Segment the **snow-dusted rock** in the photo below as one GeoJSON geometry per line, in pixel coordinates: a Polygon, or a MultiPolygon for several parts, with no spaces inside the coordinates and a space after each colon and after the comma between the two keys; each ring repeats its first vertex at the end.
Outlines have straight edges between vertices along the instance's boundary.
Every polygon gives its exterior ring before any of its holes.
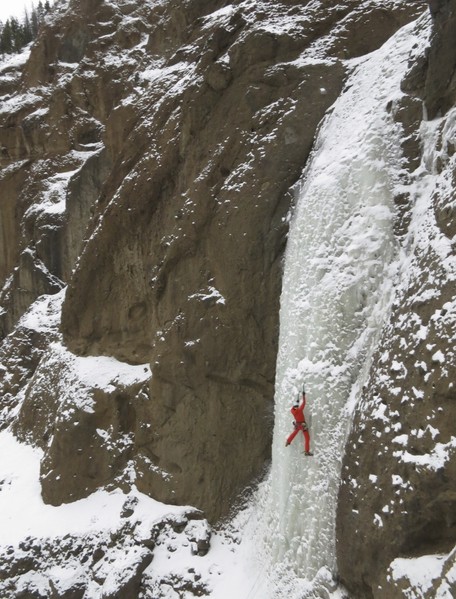
{"type": "Polygon", "coordinates": [[[438,105],[447,111],[431,121],[413,121],[420,139],[420,163],[417,170],[408,174],[410,201],[402,213],[407,225],[402,228],[402,255],[394,302],[389,320],[385,325],[348,441],[343,466],[338,515],[338,561],[343,581],[356,596],[371,594],[375,597],[437,597],[436,589],[446,585],[442,569],[430,566],[452,551],[456,543],[456,495],[454,489],[456,474],[455,400],[456,360],[455,348],[456,332],[456,265],[453,212],[456,165],[454,147],[456,108],[447,108],[452,92],[452,82],[446,89],[441,79],[435,88],[437,48],[444,48],[442,58],[456,60],[453,35],[446,32],[440,21],[456,2],[441,2],[443,12],[434,22],[429,63],[423,59],[424,45],[410,62],[410,70],[403,87],[409,94],[426,101],[433,116],[438,105]],[[421,563],[427,566],[428,571],[418,572],[421,563]]]}

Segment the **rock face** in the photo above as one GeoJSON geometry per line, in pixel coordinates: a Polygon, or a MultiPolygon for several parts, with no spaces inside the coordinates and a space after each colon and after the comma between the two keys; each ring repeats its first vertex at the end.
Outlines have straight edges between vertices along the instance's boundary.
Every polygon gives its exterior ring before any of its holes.
{"type": "Polygon", "coordinates": [[[456,41],[453,34],[456,24],[456,16],[454,12],[454,3],[449,0],[433,0],[429,2],[434,21],[434,30],[428,58],[429,64],[426,75],[426,81],[424,93],[424,99],[429,118],[433,118],[439,114],[443,114],[453,107],[456,101],[456,78],[455,74],[456,60],[456,41]]]}
{"type": "Polygon", "coordinates": [[[442,554],[441,576],[428,584],[426,596],[452,596],[456,590],[454,578],[448,575],[455,563],[454,548],[456,541],[456,496],[454,482],[456,475],[456,445],[454,436],[456,359],[455,352],[456,328],[455,280],[456,276],[455,240],[455,197],[454,186],[456,167],[454,139],[455,104],[453,75],[456,56],[453,33],[449,33],[456,9],[456,1],[432,3],[433,20],[430,52],[418,50],[410,65],[410,71],[403,85],[404,95],[395,116],[404,124],[405,134],[421,138],[422,157],[418,145],[408,146],[408,160],[419,166],[415,172],[410,171],[409,182],[423,182],[424,200],[415,206],[413,190],[407,207],[402,206],[403,251],[408,254],[407,271],[400,274],[402,281],[372,364],[364,395],[357,409],[343,462],[343,478],[340,491],[337,527],[339,568],[343,582],[355,597],[387,597],[422,596],[411,580],[401,574],[400,563],[432,554],[442,554]],[[421,113],[408,110],[404,113],[403,107],[417,105],[417,100],[434,120],[421,123],[421,113]]]}
{"type": "MultiPolygon", "coordinates": [[[[73,0],[57,3],[30,52],[0,64],[0,327],[0,429],[10,426],[18,438],[42,449],[41,486],[45,502],[55,505],[85,497],[99,488],[137,489],[163,502],[198,506],[212,522],[227,516],[240,494],[261,476],[269,460],[282,259],[294,185],[305,167],[320,120],[340,93],[352,60],[377,48],[401,26],[423,13],[423,1],[371,0],[248,2],[153,0],[73,0]]],[[[430,14],[417,25],[417,40],[425,40],[428,20],[432,18],[431,42],[417,44],[400,97],[388,107],[403,128],[403,194],[397,196],[396,235],[408,260],[389,319],[385,324],[347,443],[337,518],[338,562],[341,579],[353,598],[419,596],[415,583],[402,574],[407,560],[439,554],[440,576],[428,583],[427,597],[456,593],[454,578],[456,531],[455,355],[456,327],[455,281],[456,81],[455,0],[431,0],[430,14]]],[[[28,543],[7,551],[0,565],[0,591],[16,596],[82,597],[91,584],[102,597],[136,597],[149,591],[159,598],[171,589],[200,596],[210,591],[191,573],[155,579],[148,570],[154,546],[179,543],[199,557],[209,550],[212,529],[197,511],[178,520],[162,520],[144,534],[138,519],[113,533],[111,538],[59,539],[52,545],[28,543]],[[53,578],[60,554],[86,566],[64,588],[53,578]],[[29,575],[49,562],[40,592],[29,575]],[[122,561],[117,579],[111,565],[122,561]]],[[[126,520],[134,513],[134,502],[123,507],[126,520]]]]}
{"type": "Polygon", "coordinates": [[[16,434],[43,447],[42,482],[45,500],[55,504],[85,496],[99,485],[127,484],[132,471],[139,489],[163,501],[200,506],[213,521],[227,514],[236,496],[262,473],[269,459],[282,254],[287,234],[287,216],[294,195],[289,191],[302,172],[321,118],[341,91],[347,68],[346,60],[370,52],[423,10],[421,2],[323,2],[267,2],[255,8],[248,2],[210,2],[202,0],[151,2],[74,0],[57,5],[26,60],[7,63],[0,74],[0,89],[4,95],[0,114],[2,223],[0,231],[0,268],[4,369],[2,408],[5,425],[15,419],[16,434]],[[98,383],[67,376],[74,356],[108,356],[132,366],[151,365],[151,378],[125,386],[118,378],[101,391],[98,383]],[[40,295],[57,293],[66,285],[61,324],[63,342],[55,328],[41,333],[41,350],[36,349],[33,331],[17,322],[40,295]],[[67,347],[63,351],[46,350],[51,341],[67,347]],[[72,395],[80,400],[68,416],[72,395]],[[106,431],[105,447],[96,429],[106,431]],[[83,396],[94,410],[85,410],[83,396]],[[123,448],[110,453],[109,445],[123,448]]]}

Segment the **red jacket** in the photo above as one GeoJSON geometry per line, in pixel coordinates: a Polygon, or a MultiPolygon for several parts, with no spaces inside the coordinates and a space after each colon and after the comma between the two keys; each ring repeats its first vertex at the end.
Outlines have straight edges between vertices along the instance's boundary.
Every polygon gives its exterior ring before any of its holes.
{"type": "Polygon", "coordinates": [[[299,424],[305,423],[304,410],[306,403],[305,392],[304,394],[303,392],[301,405],[298,407],[293,406],[291,409],[291,412],[296,422],[299,424]]]}

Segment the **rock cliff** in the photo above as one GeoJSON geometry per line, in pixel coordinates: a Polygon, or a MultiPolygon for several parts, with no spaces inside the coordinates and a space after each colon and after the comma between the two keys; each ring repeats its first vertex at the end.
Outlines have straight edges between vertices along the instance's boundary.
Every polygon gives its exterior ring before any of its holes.
{"type": "MultiPolygon", "coordinates": [[[[53,506],[83,498],[99,488],[131,490],[133,484],[144,493],[168,504],[197,506],[212,523],[227,517],[243,492],[263,475],[269,461],[282,261],[294,185],[304,170],[320,120],[340,93],[354,60],[376,49],[401,27],[429,9],[422,1],[328,0],[234,1],[185,0],[73,0],[56,4],[31,49],[0,64],[0,203],[0,321],[3,340],[0,350],[0,428],[11,427],[18,438],[40,448],[42,498],[53,506]]],[[[354,596],[393,597],[400,585],[391,574],[395,559],[449,551],[455,544],[454,438],[452,434],[455,322],[453,263],[454,247],[454,105],[456,100],[454,28],[455,0],[430,2],[433,30],[429,48],[424,42],[411,59],[402,99],[390,107],[404,131],[404,186],[423,180],[433,198],[425,223],[410,191],[397,198],[397,233],[410,257],[407,291],[397,301],[383,334],[347,445],[338,517],[339,566],[343,583],[354,596]],[[423,102],[429,118],[440,120],[434,134],[422,126],[423,102]]],[[[151,556],[140,549],[129,582],[134,597],[151,556]]],[[[0,579],[11,580],[28,569],[15,554],[0,579]]],[[[177,533],[202,516],[191,513],[177,533]]],[[[120,527],[117,535],[124,542],[129,533],[120,527]]],[[[102,551],[114,551],[112,538],[102,551]]],[[[195,595],[204,590],[192,582],[195,595]]]]}
{"type": "MultiPolygon", "coordinates": [[[[162,500],[201,506],[212,519],[226,514],[236,494],[263,472],[269,453],[282,250],[286,239],[286,218],[292,199],[289,189],[300,175],[321,117],[340,92],[346,70],[343,59],[362,55],[378,46],[422,7],[416,2],[403,9],[393,2],[380,9],[375,3],[272,3],[253,9],[249,3],[217,4],[202,1],[149,3],[87,1],[61,6],[46,25],[23,67],[4,71],[5,100],[2,112],[2,197],[6,197],[2,229],[3,331],[15,337],[17,321],[38,296],[66,287],[61,326],[65,347],[79,355],[109,355],[129,364],[151,364],[153,375],[141,401],[121,390],[99,410],[125,411],[139,488],[162,500]]],[[[109,479],[102,464],[89,486],[83,474],[91,465],[80,458],[71,466],[72,443],[94,446],[83,417],[75,415],[86,431],[79,441],[70,419],[43,440],[41,429],[28,426],[36,402],[46,404],[48,422],[55,422],[60,408],[53,383],[45,391],[28,391],[15,428],[45,449],[42,473],[43,494],[54,505],[86,494],[109,479]]],[[[51,370],[43,359],[36,375],[45,378],[66,369],[54,357],[51,370]]],[[[99,451],[86,457],[98,461],[99,451]]]]}
{"type": "Polygon", "coordinates": [[[400,199],[402,217],[403,247],[407,260],[389,321],[385,326],[355,418],[344,456],[338,515],[338,561],[342,580],[356,597],[387,597],[422,596],[412,580],[400,574],[400,561],[435,554],[443,556],[439,575],[429,581],[426,597],[449,596],[455,592],[455,581],[449,573],[455,564],[453,550],[456,540],[455,500],[456,450],[454,433],[456,358],[454,349],[456,337],[455,274],[455,202],[454,187],[456,163],[454,153],[456,47],[453,32],[456,2],[430,3],[433,19],[429,46],[418,47],[402,86],[404,95],[393,109],[407,134],[421,143],[407,145],[409,195],[400,199]],[[422,106],[430,121],[422,121],[422,106]]]}

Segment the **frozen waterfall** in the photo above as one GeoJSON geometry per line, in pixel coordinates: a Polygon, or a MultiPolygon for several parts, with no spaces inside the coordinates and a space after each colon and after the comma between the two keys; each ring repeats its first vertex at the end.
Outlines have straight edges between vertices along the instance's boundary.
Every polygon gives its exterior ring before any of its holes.
{"type": "Polygon", "coordinates": [[[400,130],[387,107],[401,96],[400,85],[415,38],[412,25],[401,30],[386,45],[357,64],[344,90],[323,123],[311,159],[300,184],[287,247],[280,315],[280,334],[276,381],[275,424],[271,473],[259,493],[256,522],[256,546],[265,558],[269,582],[256,582],[248,597],[304,597],[321,581],[330,580],[335,572],[335,514],[342,453],[353,407],[364,381],[372,352],[390,305],[399,248],[393,232],[393,190],[401,184],[400,130]],[[308,396],[307,418],[311,417],[311,444],[315,457],[303,456],[303,437],[300,432],[291,446],[285,447],[286,436],[292,431],[291,404],[304,383],[308,396]]]}

